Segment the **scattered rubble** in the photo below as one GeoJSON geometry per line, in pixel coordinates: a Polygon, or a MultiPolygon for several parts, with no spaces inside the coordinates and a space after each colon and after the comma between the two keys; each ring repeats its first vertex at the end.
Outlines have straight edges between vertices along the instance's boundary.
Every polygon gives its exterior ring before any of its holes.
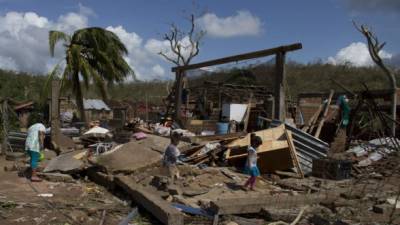
{"type": "MultiPolygon", "coordinates": [[[[218,122],[194,120],[188,122],[194,131],[182,129],[172,121],[165,123],[132,122],[122,130],[106,129],[96,125],[81,135],[68,140],[70,147],[56,154],[54,149],[45,151],[42,171],[38,174],[45,182],[35,185],[20,177],[16,174],[24,175],[28,160],[21,147],[24,136],[20,133],[10,133],[11,148],[16,151],[7,153],[3,173],[6,177],[0,186],[0,224],[26,223],[33,221],[38,224],[48,221],[52,224],[140,224],[131,221],[147,220],[155,224],[250,224],[332,225],[345,224],[400,224],[400,209],[399,192],[400,172],[399,139],[392,137],[383,127],[378,137],[367,140],[355,139],[353,135],[348,138],[343,130],[329,143],[324,140],[324,124],[328,123],[330,106],[333,96],[332,91],[327,101],[323,101],[305,124],[299,125],[293,120],[285,122],[259,117],[271,125],[253,131],[263,142],[258,151],[258,165],[262,174],[257,179],[255,191],[244,189],[243,185],[249,176],[243,172],[251,135],[246,129],[238,130],[240,126],[249,123],[252,96],[241,108],[240,117],[243,124],[236,124],[233,134],[210,129],[218,122]],[[172,131],[182,134],[181,143],[177,146],[180,151],[177,166],[180,176],[172,180],[162,162],[164,151],[171,141],[168,137],[172,131]],[[17,215],[27,209],[31,214],[17,215]],[[36,215],[35,211],[41,211],[40,217],[36,215]],[[343,149],[347,143],[349,148],[343,149]]],[[[342,121],[335,124],[337,129],[341,129],[342,121]]]]}

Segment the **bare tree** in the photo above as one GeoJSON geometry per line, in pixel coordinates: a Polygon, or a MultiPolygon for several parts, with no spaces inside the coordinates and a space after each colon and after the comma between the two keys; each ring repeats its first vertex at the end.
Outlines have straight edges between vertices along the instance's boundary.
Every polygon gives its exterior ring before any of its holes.
{"type": "MultiPolygon", "coordinates": [[[[205,30],[196,30],[196,26],[195,15],[191,13],[189,20],[191,25],[189,31],[184,31],[175,24],[171,24],[170,30],[168,33],[164,34],[163,39],[169,42],[172,55],[167,52],[160,51],[159,54],[168,61],[178,66],[185,66],[190,64],[191,60],[199,54],[200,48],[200,43],[205,34],[205,30]]],[[[183,83],[184,72],[179,71],[176,73],[175,90],[175,119],[179,120],[181,104],[182,104],[181,99],[183,83]]]]}
{"type": "Polygon", "coordinates": [[[384,63],[380,55],[379,54],[385,45],[386,43],[385,42],[381,43],[379,41],[375,34],[372,33],[369,28],[365,25],[358,26],[353,20],[353,23],[356,29],[362,34],[366,37],[368,45],[368,49],[371,57],[375,64],[382,69],[387,76],[390,82],[392,94],[392,107],[391,111],[392,115],[392,135],[395,136],[396,124],[396,117],[397,97],[397,86],[396,79],[394,74],[384,63]]]}
{"type": "Polygon", "coordinates": [[[191,24],[190,31],[186,32],[178,28],[176,24],[171,24],[171,28],[169,33],[164,34],[163,39],[168,41],[170,45],[170,48],[173,54],[172,56],[166,52],[160,51],[159,54],[164,57],[168,61],[173,63],[177,66],[184,66],[189,64],[193,58],[199,54],[199,48],[201,39],[205,36],[205,30],[196,31],[195,26],[196,26],[195,21],[195,17],[192,13],[189,20],[191,24]],[[184,43],[184,38],[188,39],[189,43],[184,43]]]}

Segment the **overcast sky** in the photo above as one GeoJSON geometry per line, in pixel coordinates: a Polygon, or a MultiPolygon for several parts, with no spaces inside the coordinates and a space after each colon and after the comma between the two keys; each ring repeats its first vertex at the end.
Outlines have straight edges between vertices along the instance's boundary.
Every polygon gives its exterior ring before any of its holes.
{"type": "Polygon", "coordinates": [[[195,8],[192,1],[186,0],[169,1],[165,0],[117,0],[111,1],[101,0],[0,0],[0,68],[37,73],[48,73],[63,56],[62,46],[59,47],[55,58],[51,58],[48,49],[48,31],[56,29],[71,33],[77,29],[90,26],[99,26],[115,32],[129,49],[129,55],[125,58],[135,71],[139,79],[173,79],[170,69],[171,65],[156,54],[169,46],[162,39],[162,34],[167,31],[170,23],[174,22],[183,27],[188,25],[186,18],[188,14],[194,10],[202,14],[195,22],[201,28],[207,32],[201,47],[200,54],[193,62],[200,61],[299,42],[303,43],[303,49],[289,54],[290,59],[305,63],[320,59],[325,62],[336,64],[349,62],[356,66],[367,66],[372,64],[363,36],[354,29],[351,21],[369,25],[382,41],[388,42],[380,56],[387,59],[398,57],[400,50],[400,0],[279,0],[207,0],[197,1],[195,8]]]}

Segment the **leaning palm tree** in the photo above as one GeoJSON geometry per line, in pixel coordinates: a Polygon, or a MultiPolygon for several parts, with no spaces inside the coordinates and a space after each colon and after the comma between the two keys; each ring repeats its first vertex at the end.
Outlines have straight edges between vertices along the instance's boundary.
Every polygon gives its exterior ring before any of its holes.
{"type": "Polygon", "coordinates": [[[49,43],[51,56],[54,57],[54,52],[56,44],[60,41],[64,41],[65,51],[65,69],[59,74],[60,67],[60,63],[56,65],[54,69],[50,74],[48,80],[53,80],[58,74],[61,80],[61,90],[70,89],[75,97],[77,105],[82,121],[86,122],[84,110],[82,82],[86,89],[89,89],[90,84],[94,84],[105,100],[108,98],[106,86],[116,82],[120,83],[130,74],[134,76],[134,73],[123,57],[128,53],[127,49],[118,37],[112,32],[96,27],[86,28],[75,31],[72,36],[60,31],[49,31],[49,43]]]}

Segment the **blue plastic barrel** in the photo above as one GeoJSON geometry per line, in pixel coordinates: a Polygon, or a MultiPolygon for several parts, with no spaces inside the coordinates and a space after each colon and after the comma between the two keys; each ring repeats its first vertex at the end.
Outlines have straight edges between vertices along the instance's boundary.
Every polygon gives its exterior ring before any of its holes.
{"type": "Polygon", "coordinates": [[[218,122],[217,125],[217,132],[215,133],[220,134],[227,134],[228,132],[229,123],[223,122],[218,122]]]}

